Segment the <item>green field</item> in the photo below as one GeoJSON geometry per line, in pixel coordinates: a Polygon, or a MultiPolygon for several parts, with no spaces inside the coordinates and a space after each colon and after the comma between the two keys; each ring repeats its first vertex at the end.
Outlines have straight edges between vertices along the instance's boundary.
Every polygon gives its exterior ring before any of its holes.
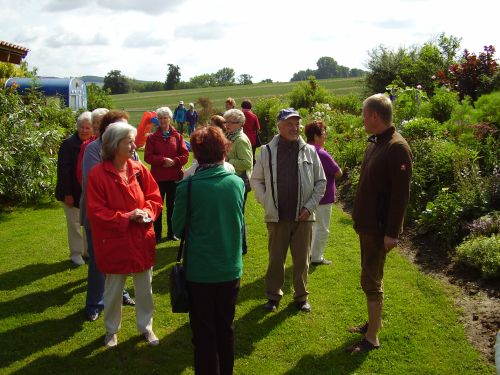
{"type": "MultiPolygon", "coordinates": [[[[222,87],[167,91],[113,95],[112,97],[115,107],[127,110],[130,114],[130,122],[135,125],[138,125],[144,111],[153,111],[162,106],[168,106],[173,110],[178,104],[179,100],[183,100],[186,104],[190,102],[196,102],[199,97],[209,97],[212,101],[214,107],[222,110],[224,107],[224,102],[227,97],[233,97],[239,105],[243,99],[255,100],[260,97],[267,97],[285,95],[291,91],[298,82],[288,82],[286,83],[258,84],[241,86],[242,85],[222,87]]],[[[360,78],[347,78],[345,79],[331,79],[319,81],[320,85],[333,94],[342,95],[361,92],[363,84],[360,78]]]]}

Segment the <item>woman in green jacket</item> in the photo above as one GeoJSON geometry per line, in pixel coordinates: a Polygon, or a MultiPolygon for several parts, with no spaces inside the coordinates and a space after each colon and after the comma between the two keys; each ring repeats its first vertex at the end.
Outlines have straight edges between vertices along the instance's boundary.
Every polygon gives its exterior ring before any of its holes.
{"type": "Polygon", "coordinates": [[[233,324],[236,301],[242,273],[242,240],[241,233],[243,222],[244,182],[237,176],[225,170],[223,165],[227,150],[230,146],[221,129],[209,126],[197,130],[191,134],[191,146],[195,157],[199,164],[195,174],[178,183],[172,220],[174,233],[178,236],[182,235],[187,222],[185,257],[186,278],[190,297],[190,323],[193,335],[195,374],[232,374],[234,360],[234,328],[233,324]],[[186,213],[188,200],[190,198],[190,211],[186,213]],[[192,189],[188,194],[189,183],[192,189]]]}

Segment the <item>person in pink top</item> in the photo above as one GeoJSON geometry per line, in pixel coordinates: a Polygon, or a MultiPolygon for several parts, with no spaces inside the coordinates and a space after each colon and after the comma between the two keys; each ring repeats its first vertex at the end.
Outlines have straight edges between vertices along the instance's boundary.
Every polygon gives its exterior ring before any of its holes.
{"type": "MultiPolygon", "coordinates": [[[[151,173],[158,184],[162,201],[165,199],[167,220],[167,240],[177,240],[172,230],[172,224],[171,220],[175,198],[176,186],[176,182],[182,179],[183,175],[182,167],[187,163],[189,154],[186,144],[181,134],[172,125],[173,118],[171,110],[167,107],[161,107],[156,110],[159,125],[156,131],[147,138],[144,156],[145,161],[151,165],[151,173]]],[[[155,238],[158,244],[162,241],[162,215],[161,211],[154,223],[155,238]]]]}
{"type": "Polygon", "coordinates": [[[246,119],[243,128],[244,133],[246,134],[250,141],[252,146],[253,158],[253,162],[255,165],[255,152],[256,148],[260,146],[260,142],[258,142],[258,134],[261,128],[258,117],[251,111],[252,105],[251,101],[247,99],[242,102],[241,107],[246,119]]]}
{"type": "Polygon", "coordinates": [[[305,126],[305,132],[308,143],[315,146],[323,168],[326,178],[326,187],[324,195],[320,201],[316,213],[316,220],[313,225],[312,232],[311,255],[311,265],[329,265],[333,262],[324,258],[325,247],[328,241],[330,230],[330,222],[333,203],[336,201],[336,191],[335,178],[342,176],[342,170],[333,158],[324,148],[326,137],[326,127],[322,121],[314,121],[305,126]]]}

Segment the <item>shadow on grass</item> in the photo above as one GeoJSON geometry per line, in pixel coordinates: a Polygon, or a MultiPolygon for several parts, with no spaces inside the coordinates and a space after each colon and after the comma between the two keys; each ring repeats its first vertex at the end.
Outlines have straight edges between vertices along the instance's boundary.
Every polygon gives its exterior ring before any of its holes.
{"type": "Polygon", "coordinates": [[[191,332],[188,324],[186,323],[165,337],[160,337],[160,345],[156,347],[147,346],[141,336],[138,335],[122,343],[118,333],[118,347],[100,350],[103,346],[103,337],[98,338],[65,356],[50,355],[39,358],[12,374],[30,374],[37,375],[41,373],[64,374],[91,374],[108,373],[125,374],[129,373],[138,374],[153,374],[158,373],[179,374],[191,366],[193,361],[192,348],[190,341],[191,332]]]}
{"type": "Polygon", "coordinates": [[[4,319],[14,315],[36,313],[40,313],[51,307],[64,305],[72,299],[74,295],[86,291],[86,279],[82,279],[67,283],[57,288],[46,291],[39,291],[14,299],[0,303],[0,319],[4,319]]]}
{"type": "Polygon", "coordinates": [[[284,373],[287,375],[318,374],[347,374],[356,373],[356,369],[360,367],[369,354],[370,353],[365,353],[353,355],[344,351],[349,346],[355,344],[358,340],[351,340],[345,344],[345,346],[338,347],[323,355],[306,355],[302,357],[294,368],[284,373]]]}
{"type": "Polygon", "coordinates": [[[83,326],[83,321],[81,312],[76,312],[62,319],[53,319],[22,326],[0,333],[0,345],[3,349],[0,352],[0,367],[5,367],[15,362],[23,359],[38,351],[46,349],[58,344],[73,336],[77,332],[82,330],[83,326]],[[4,349],[9,348],[9,350],[4,349]]]}
{"type": "Polygon", "coordinates": [[[30,284],[37,280],[66,270],[72,267],[67,259],[56,263],[46,264],[45,263],[31,264],[18,269],[6,272],[0,275],[0,290],[12,290],[22,286],[30,284]]]}

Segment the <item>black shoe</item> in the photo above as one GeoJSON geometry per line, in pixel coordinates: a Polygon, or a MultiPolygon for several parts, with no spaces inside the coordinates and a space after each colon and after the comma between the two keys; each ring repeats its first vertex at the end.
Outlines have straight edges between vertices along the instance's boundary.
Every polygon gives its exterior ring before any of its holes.
{"type": "Polygon", "coordinates": [[[263,305],[266,310],[270,312],[276,311],[279,304],[279,302],[275,300],[270,299],[263,305]]]}
{"type": "Polygon", "coordinates": [[[324,258],[320,261],[316,262],[311,262],[311,265],[331,265],[332,263],[333,262],[324,258]]]}
{"type": "Polygon", "coordinates": [[[304,301],[300,302],[296,302],[295,305],[298,310],[304,312],[309,312],[311,311],[311,307],[309,303],[307,301],[304,301]]]}
{"type": "Polygon", "coordinates": [[[87,320],[90,321],[96,321],[99,317],[99,312],[96,311],[94,312],[87,313],[87,320]]]}
{"type": "Polygon", "coordinates": [[[167,235],[167,240],[172,241],[177,241],[180,239],[178,238],[174,235],[169,235],[168,237],[167,235]]]}
{"type": "Polygon", "coordinates": [[[136,303],[135,302],[132,298],[128,297],[123,297],[123,305],[130,306],[135,306],[136,303]]]}

